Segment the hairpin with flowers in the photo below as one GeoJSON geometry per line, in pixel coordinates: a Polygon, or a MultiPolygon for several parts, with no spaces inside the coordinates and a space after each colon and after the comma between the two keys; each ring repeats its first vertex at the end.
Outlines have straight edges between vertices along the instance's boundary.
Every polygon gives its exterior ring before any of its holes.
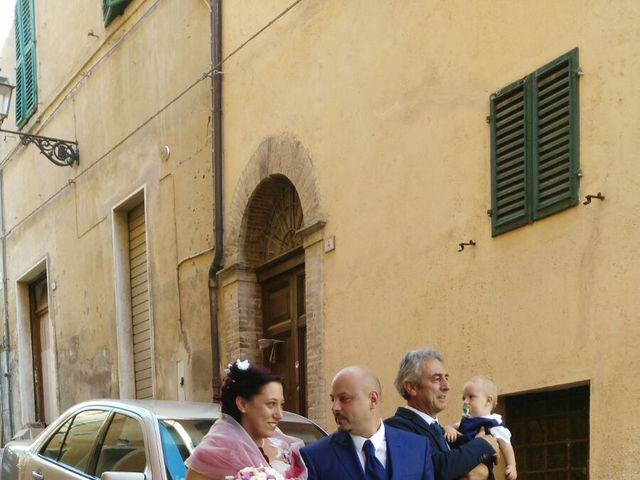
{"type": "MultiPolygon", "coordinates": [[[[250,364],[249,360],[244,360],[236,359],[235,365],[239,371],[240,370],[245,371],[249,369],[250,365],[250,364]]],[[[224,370],[225,374],[229,375],[232,368],[234,364],[230,363],[229,362],[228,366],[224,370]]]]}

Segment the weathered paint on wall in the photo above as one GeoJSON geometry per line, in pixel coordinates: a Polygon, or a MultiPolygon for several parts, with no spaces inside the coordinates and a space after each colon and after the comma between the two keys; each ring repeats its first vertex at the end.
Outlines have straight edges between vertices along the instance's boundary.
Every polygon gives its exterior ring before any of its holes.
{"type": "MultiPolygon", "coordinates": [[[[168,104],[210,69],[210,28],[208,7],[201,1],[136,1],[104,29],[100,2],[79,2],[71,15],[60,2],[36,1],[39,108],[24,130],[79,141],[80,165],[72,169],[52,166],[33,146],[11,149],[5,144],[0,152],[3,168],[3,194],[6,240],[12,382],[14,387],[13,412],[19,429],[23,406],[17,380],[22,367],[17,361],[18,342],[16,282],[38,261],[46,258],[49,286],[49,310],[55,333],[59,410],[88,398],[120,396],[119,383],[115,290],[113,209],[134,193],[143,190],[146,210],[148,270],[153,331],[155,398],[178,399],[177,361],[185,362],[185,398],[205,401],[211,398],[210,324],[208,282],[208,267],[212,260],[213,234],[210,112],[211,98],[209,79],[204,79],[161,113],[168,104]],[[160,153],[164,144],[171,149],[167,160],[160,153]]],[[[3,58],[15,63],[12,44],[3,51],[3,58]]],[[[13,116],[3,127],[12,128],[13,116]]]]}
{"type": "MultiPolygon", "coordinates": [[[[635,349],[640,339],[637,261],[633,241],[638,235],[636,184],[638,137],[635,133],[640,114],[640,99],[633,80],[640,72],[640,58],[636,53],[640,8],[636,2],[581,1],[469,2],[349,2],[301,2],[224,64],[225,205],[230,205],[245,167],[265,138],[285,134],[299,140],[309,154],[318,179],[325,237],[335,235],[336,249],[324,256],[324,379],[327,386],[336,370],[352,362],[368,365],[378,372],[383,382],[386,415],[402,402],[391,386],[400,357],[406,350],[425,345],[436,346],[446,353],[452,380],[450,407],[443,419],[451,422],[458,414],[458,394],[465,379],[480,372],[492,376],[504,394],[590,381],[590,474],[593,478],[633,476],[640,464],[630,450],[640,426],[626,420],[629,404],[640,395],[640,383],[633,378],[640,361],[635,349]],[[493,239],[486,211],[490,206],[489,95],[577,46],[584,75],[580,78],[581,196],[603,192],[607,200],[574,208],[493,239]],[[458,254],[458,243],[471,239],[478,244],[458,254]],[[610,425],[625,424],[623,433],[610,425]]],[[[225,55],[231,52],[292,3],[288,0],[258,1],[225,2],[223,14],[225,55]]],[[[332,426],[326,402],[326,425],[332,426]]]]}

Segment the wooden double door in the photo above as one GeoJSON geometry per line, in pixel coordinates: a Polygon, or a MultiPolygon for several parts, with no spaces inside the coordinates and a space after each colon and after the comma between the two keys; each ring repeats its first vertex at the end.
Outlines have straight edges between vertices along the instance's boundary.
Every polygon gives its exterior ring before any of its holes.
{"type": "Polygon", "coordinates": [[[259,343],[262,349],[264,365],[283,377],[285,409],[304,415],[306,414],[306,324],[304,255],[299,248],[263,265],[257,272],[262,291],[263,321],[263,337],[259,343]]]}

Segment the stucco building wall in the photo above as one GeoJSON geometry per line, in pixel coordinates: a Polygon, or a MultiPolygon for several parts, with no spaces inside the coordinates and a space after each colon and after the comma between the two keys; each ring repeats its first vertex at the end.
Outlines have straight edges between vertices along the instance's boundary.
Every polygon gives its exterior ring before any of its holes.
{"type": "MultiPolygon", "coordinates": [[[[316,178],[324,226],[321,237],[335,236],[335,250],[323,255],[323,350],[308,353],[322,356],[324,392],[309,401],[326,403],[318,420],[332,426],[326,394],[333,374],[348,363],[366,364],[378,372],[383,382],[386,415],[402,402],[391,386],[400,357],[406,350],[429,344],[445,351],[453,385],[445,422],[458,417],[458,393],[465,379],[480,372],[493,377],[504,394],[590,383],[590,475],[595,478],[632,476],[639,466],[630,449],[640,427],[626,421],[629,403],[640,394],[640,383],[633,378],[640,359],[634,351],[639,339],[637,285],[639,277],[633,241],[638,235],[635,153],[640,102],[633,80],[640,71],[640,58],[635,52],[639,7],[633,2],[460,2],[324,2],[301,2],[224,64],[225,200],[227,218],[238,214],[229,208],[237,191],[243,187],[242,175],[265,139],[284,136],[296,139],[308,153],[316,178]],[[492,239],[487,210],[490,206],[489,95],[577,47],[583,74],[580,78],[580,196],[602,192],[607,199],[576,207],[492,239]],[[459,253],[457,244],[473,239],[478,244],[459,253]],[[610,426],[624,423],[623,432],[610,426]]],[[[283,0],[226,2],[223,13],[225,55],[230,52],[292,3],[283,0]]]]}
{"type": "MultiPolygon", "coordinates": [[[[38,109],[23,131],[79,141],[80,165],[72,168],[54,166],[32,146],[3,145],[1,161],[5,235],[10,365],[13,398],[11,408],[17,429],[32,421],[33,394],[23,388],[30,365],[20,363],[20,350],[29,344],[28,321],[20,316],[20,289],[33,279],[28,274],[36,265],[39,273],[47,271],[49,311],[55,345],[55,406],[58,413],[77,402],[91,398],[127,396],[121,390],[123,376],[132,377],[132,370],[122,370],[118,347],[117,279],[120,274],[114,263],[115,219],[132,194],[146,205],[146,240],[153,348],[153,394],[154,398],[205,400],[211,399],[211,368],[208,271],[213,255],[210,84],[203,74],[210,70],[210,11],[202,1],[132,1],[121,16],[104,28],[100,2],[79,2],[71,16],[61,2],[35,1],[38,77],[38,109]],[[178,361],[184,366],[184,387],[179,393],[178,361]],[[196,82],[179,100],[167,105],[196,82]]],[[[11,65],[16,59],[12,41],[2,53],[11,65]]],[[[3,127],[13,129],[13,113],[3,127]]]]}

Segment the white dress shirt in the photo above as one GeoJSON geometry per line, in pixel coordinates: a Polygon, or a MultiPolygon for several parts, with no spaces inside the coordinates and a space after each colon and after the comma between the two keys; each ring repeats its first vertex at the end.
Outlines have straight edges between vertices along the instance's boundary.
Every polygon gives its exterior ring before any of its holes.
{"type": "Polygon", "coordinates": [[[417,409],[410,406],[405,406],[405,408],[412,411],[420,416],[426,423],[430,425],[434,422],[438,423],[438,422],[437,418],[432,417],[429,415],[417,409]]]}
{"type": "Polygon", "coordinates": [[[369,438],[362,437],[357,435],[350,434],[360,461],[360,463],[364,472],[365,466],[365,454],[363,450],[363,447],[366,440],[370,440],[375,448],[375,456],[386,469],[387,455],[387,447],[386,443],[384,423],[382,421],[380,426],[376,433],[369,438]]]}
{"type": "MultiPolygon", "coordinates": [[[[439,423],[437,419],[425,413],[410,406],[406,406],[405,408],[417,414],[429,425],[433,424],[434,423],[439,423]]],[[[449,445],[448,444],[445,439],[445,443],[448,449],[450,449],[449,445]]]]}

